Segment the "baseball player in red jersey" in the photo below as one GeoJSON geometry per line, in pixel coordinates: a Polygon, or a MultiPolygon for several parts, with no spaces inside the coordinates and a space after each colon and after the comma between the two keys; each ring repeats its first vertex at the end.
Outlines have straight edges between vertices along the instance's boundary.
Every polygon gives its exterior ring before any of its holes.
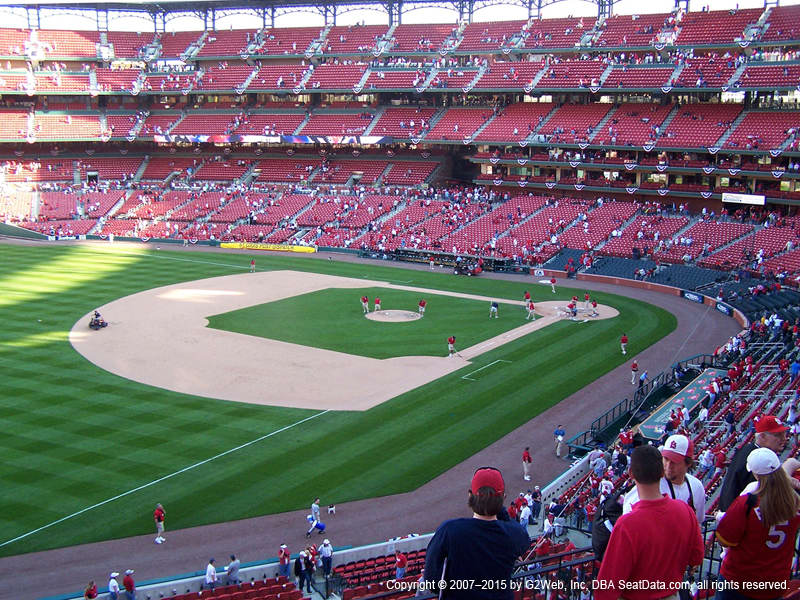
{"type": "Polygon", "coordinates": [[[585,306],[585,310],[587,313],[589,309],[591,296],[590,295],[587,290],[584,295],[585,306]]]}
{"type": "Polygon", "coordinates": [[[534,302],[529,300],[527,303],[527,313],[526,320],[530,319],[535,320],[536,316],[535,315],[535,307],[534,302]]]}
{"type": "Polygon", "coordinates": [[[455,336],[450,336],[447,341],[448,341],[448,356],[452,356],[455,352],[455,343],[456,339],[455,336]]]}
{"type": "Polygon", "coordinates": [[[628,339],[627,335],[623,333],[620,339],[621,350],[623,355],[627,354],[627,349],[628,339]]]}
{"type": "Polygon", "coordinates": [[[556,279],[553,277],[551,277],[550,281],[552,292],[554,295],[556,293],[556,289],[555,285],[556,283],[556,279]]]}
{"type": "Polygon", "coordinates": [[[421,316],[424,316],[425,312],[426,304],[427,304],[425,299],[421,299],[419,302],[418,307],[418,311],[421,316]]]}
{"type": "Polygon", "coordinates": [[[255,260],[253,257],[250,262],[250,271],[251,273],[255,272],[255,267],[256,265],[255,260]]]}
{"type": "Polygon", "coordinates": [[[369,299],[366,295],[361,297],[361,301],[363,310],[365,314],[369,313],[369,299]]]}
{"type": "Polygon", "coordinates": [[[523,300],[523,308],[527,308],[528,303],[531,301],[531,296],[528,290],[527,289],[524,293],[523,300]]]}
{"type": "Polygon", "coordinates": [[[595,317],[599,316],[599,314],[597,310],[597,304],[596,300],[592,300],[591,303],[592,307],[592,311],[590,315],[590,316],[595,317]]]}
{"type": "Polygon", "coordinates": [[[638,364],[636,360],[634,360],[631,365],[631,375],[632,373],[631,381],[631,385],[635,385],[637,377],[638,377],[638,364]]]}
{"type": "Polygon", "coordinates": [[[376,312],[381,310],[381,299],[378,297],[376,297],[374,301],[374,311],[376,311],[376,312]]]}

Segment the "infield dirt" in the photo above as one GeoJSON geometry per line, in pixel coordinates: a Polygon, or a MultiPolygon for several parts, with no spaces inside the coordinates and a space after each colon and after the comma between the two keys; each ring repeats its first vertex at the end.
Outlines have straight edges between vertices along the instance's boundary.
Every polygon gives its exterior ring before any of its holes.
{"type": "MultiPolygon", "coordinates": [[[[76,351],[101,368],[131,380],[187,394],[255,404],[322,410],[365,410],[468,365],[473,358],[557,321],[564,302],[539,302],[535,307],[539,318],[459,352],[459,357],[406,356],[382,360],[209,328],[207,316],[329,288],[362,288],[367,285],[417,291],[429,296],[444,294],[490,302],[486,296],[461,294],[374,281],[294,271],[271,271],[211,278],[157,288],[121,298],[98,308],[111,326],[98,332],[87,329],[90,312],[74,324],[69,339],[76,351]]],[[[619,313],[612,307],[598,306],[598,319],[611,318],[619,313]]]]}

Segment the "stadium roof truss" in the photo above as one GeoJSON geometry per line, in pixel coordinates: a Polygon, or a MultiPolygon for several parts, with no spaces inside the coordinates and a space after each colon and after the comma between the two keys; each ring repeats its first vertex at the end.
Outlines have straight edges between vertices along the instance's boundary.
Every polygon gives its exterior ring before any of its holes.
{"type": "MultiPolygon", "coordinates": [[[[540,18],[543,8],[567,0],[422,0],[294,0],[198,0],[190,2],[183,0],[152,2],[93,2],[78,0],[72,2],[42,0],[38,2],[9,2],[0,7],[0,12],[26,19],[28,28],[36,29],[47,28],[49,18],[57,18],[67,14],[93,20],[99,31],[107,31],[117,17],[139,17],[150,22],[154,31],[166,31],[167,24],[173,20],[193,16],[202,21],[206,30],[215,30],[217,20],[233,15],[253,15],[263,27],[274,27],[276,17],[297,12],[310,12],[320,14],[326,24],[337,24],[337,16],[356,10],[371,9],[386,13],[389,26],[402,23],[403,15],[413,10],[432,7],[451,9],[458,15],[457,19],[472,22],[475,11],[488,7],[502,5],[519,6],[526,9],[529,17],[540,18]]],[[[622,0],[583,0],[597,5],[599,16],[611,16],[614,5],[622,0]]],[[[676,4],[689,0],[676,0],[676,4]]]]}

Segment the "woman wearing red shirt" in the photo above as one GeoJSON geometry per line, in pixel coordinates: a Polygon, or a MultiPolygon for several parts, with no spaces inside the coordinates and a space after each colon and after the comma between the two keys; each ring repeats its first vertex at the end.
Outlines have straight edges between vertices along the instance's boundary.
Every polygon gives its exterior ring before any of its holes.
{"type": "Polygon", "coordinates": [[[716,533],[718,540],[729,549],[720,568],[720,582],[730,582],[730,589],[726,586],[716,592],[716,600],[747,599],[768,600],[782,597],[790,580],[795,538],[800,527],[800,498],[794,491],[777,455],[769,448],[757,448],[748,455],[747,468],[756,478],[756,483],[744,488],[748,493],[739,496],[730,506],[718,526],[716,533]]]}

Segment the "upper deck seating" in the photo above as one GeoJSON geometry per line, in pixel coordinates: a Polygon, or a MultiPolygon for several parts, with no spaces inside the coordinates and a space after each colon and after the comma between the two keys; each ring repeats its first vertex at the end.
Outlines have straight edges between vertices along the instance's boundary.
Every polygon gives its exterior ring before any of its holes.
{"type": "Polygon", "coordinates": [[[742,107],[738,104],[689,104],[680,107],[677,113],[669,124],[663,130],[657,144],[664,147],[710,147],[715,145],[740,114],[742,107]]]}
{"type": "Polygon", "coordinates": [[[519,61],[517,62],[496,62],[491,65],[491,69],[483,74],[475,85],[473,89],[484,89],[507,88],[521,89],[530,84],[539,72],[544,67],[544,63],[538,62],[519,61]]]}
{"type": "Polygon", "coordinates": [[[458,47],[459,51],[487,51],[498,50],[503,47],[509,38],[520,33],[527,21],[504,21],[502,22],[489,22],[471,23],[467,25],[463,32],[463,38],[461,43],[458,47]]]}
{"type": "Polygon", "coordinates": [[[676,41],[676,45],[687,46],[693,46],[718,43],[732,43],[742,38],[745,27],[749,24],[756,23],[763,12],[762,8],[752,9],[687,12],[680,23],[681,29],[676,41]]]}
{"type": "Polygon", "coordinates": [[[376,45],[377,39],[385,34],[388,30],[387,25],[361,25],[357,24],[348,26],[335,26],[331,28],[326,37],[324,49],[324,54],[341,54],[352,53],[365,54],[371,52],[376,45]]]}
{"type": "Polygon", "coordinates": [[[800,39],[800,5],[794,5],[790,6],[774,6],[770,14],[768,21],[769,27],[762,37],[762,41],[796,40],[800,39]]]}
{"type": "Polygon", "coordinates": [[[754,111],[748,113],[725,142],[725,148],[754,149],[763,149],[767,150],[779,148],[790,136],[800,128],[800,112],[779,112],[775,111],[767,112],[754,111]]]}
{"type": "Polygon", "coordinates": [[[615,15],[605,20],[601,35],[592,45],[596,47],[651,46],[656,37],[662,29],[669,18],[670,13],[662,13],[658,14],[628,15],[615,15]]]}
{"type": "Polygon", "coordinates": [[[398,24],[391,38],[395,41],[391,48],[391,53],[410,52],[436,52],[441,47],[443,42],[452,34],[456,27],[452,24],[398,24]]]}
{"type": "Polygon", "coordinates": [[[530,20],[528,25],[523,27],[524,48],[573,48],[578,44],[585,33],[591,31],[596,21],[594,17],[569,17],[565,18],[559,18],[535,20],[530,20]]]}
{"type": "Polygon", "coordinates": [[[492,110],[488,108],[449,108],[436,124],[426,135],[426,139],[431,140],[441,139],[458,140],[471,136],[480,126],[492,116],[492,110]]]}
{"type": "Polygon", "coordinates": [[[540,122],[548,115],[555,105],[551,103],[536,102],[538,103],[522,102],[505,107],[487,126],[475,139],[479,140],[513,142],[517,142],[524,139],[539,126],[540,122]]]}

